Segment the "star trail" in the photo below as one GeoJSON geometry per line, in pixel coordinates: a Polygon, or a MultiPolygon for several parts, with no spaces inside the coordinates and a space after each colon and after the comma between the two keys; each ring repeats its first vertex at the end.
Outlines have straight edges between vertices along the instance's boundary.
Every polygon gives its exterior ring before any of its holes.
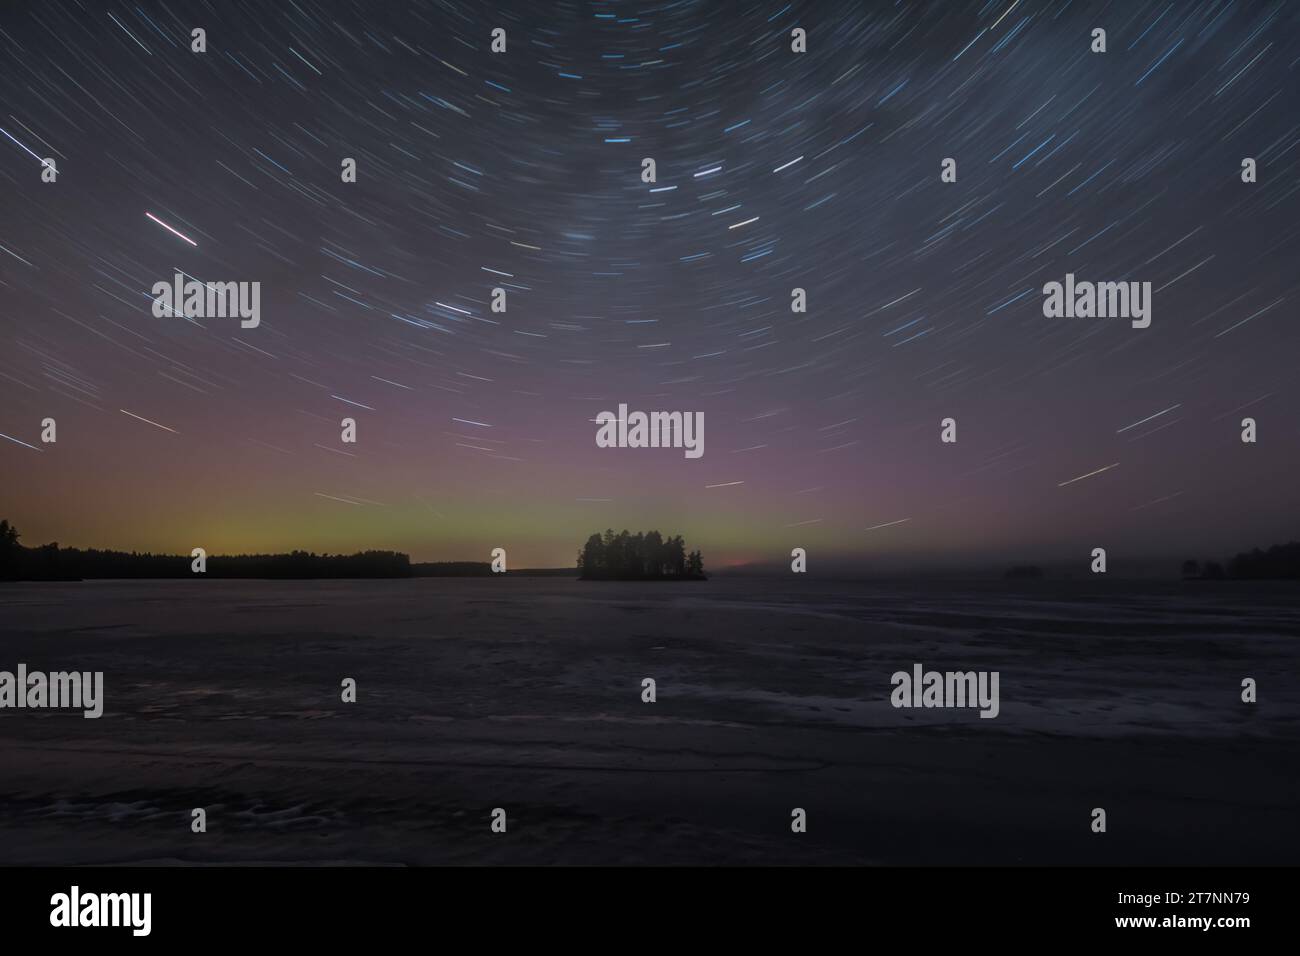
{"type": "Polygon", "coordinates": [[[723,3],[230,2],[218,4],[15,4],[0,20],[0,495],[0,510],[34,543],[177,551],[398,548],[416,560],[481,559],[501,544],[515,567],[566,564],[594,528],[684,527],[717,566],[780,560],[796,545],[849,563],[1078,554],[1097,544],[1152,555],[1226,552],[1287,539],[1277,517],[1300,512],[1297,393],[1300,203],[1300,6],[1246,2],[723,3]],[[594,419],[618,406],[699,411],[708,420],[708,453],[596,447],[594,419]],[[1067,276],[1152,284],[1153,322],[1044,315],[1042,288],[1067,276]],[[152,312],[151,286],[179,275],[199,283],[260,282],[260,323],[152,312]],[[1257,444],[1240,441],[1241,408],[1260,423],[1257,444]],[[356,444],[340,444],[342,418],[356,420],[356,444]],[[939,442],[941,419],[957,421],[957,442],[939,442]],[[57,443],[40,442],[45,417],[58,421],[57,443]],[[806,30],[807,53],[791,51],[793,29],[806,30]],[[806,291],[806,312],[791,311],[792,289],[806,291]],[[1107,31],[1107,52],[1090,49],[1095,28],[1107,31]],[[1242,182],[1245,157],[1258,164],[1257,182],[1242,182]],[[206,30],[206,52],[191,50],[193,29],[206,30]]]}

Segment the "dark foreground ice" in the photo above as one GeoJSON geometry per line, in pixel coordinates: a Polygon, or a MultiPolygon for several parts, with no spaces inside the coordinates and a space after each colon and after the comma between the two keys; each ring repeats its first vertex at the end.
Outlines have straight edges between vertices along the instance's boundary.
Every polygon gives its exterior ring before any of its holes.
{"type": "Polygon", "coordinates": [[[98,721],[67,712],[0,709],[0,863],[868,863],[1038,863],[1243,864],[1300,862],[1300,591],[1293,586],[1215,582],[1179,583],[871,584],[720,578],[701,583],[591,583],[509,576],[502,578],[327,582],[165,581],[0,585],[0,669],[104,671],[106,704],[98,721]],[[999,671],[1000,716],[981,720],[976,710],[906,710],[890,707],[890,674],[921,662],[927,669],[999,671]],[[192,808],[207,808],[208,832],[191,833],[192,808]],[[358,703],[340,702],[342,678],[357,680],[358,703]],[[791,809],[807,810],[808,833],[791,833],[791,809]],[[1244,677],[1258,681],[1258,704],[1240,701],[1244,677]],[[1106,808],[1107,833],[1090,832],[1092,808],[1106,808]],[[507,833],[490,831],[494,807],[507,810],[507,833]],[[657,681],[657,703],[641,702],[642,679],[657,681]]]}

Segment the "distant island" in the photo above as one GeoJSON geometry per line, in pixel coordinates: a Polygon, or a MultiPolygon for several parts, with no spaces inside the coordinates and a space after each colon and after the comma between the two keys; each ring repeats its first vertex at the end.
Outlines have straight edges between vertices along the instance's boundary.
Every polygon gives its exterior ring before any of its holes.
{"type": "MultiPolygon", "coordinates": [[[[1285,544],[1274,545],[1266,550],[1256,548],[1248,552],[1242,552],[1222,562],[1212,560],[1203,562],[1193,559],[1184,560],[1181,566],[1181,578],[1185,581],[1255,580],[1300,580],[1300,542],[1292,541],[1285,544]]],[[[1040,565],[1022,564],[1009,567],[1002,576],[1009,581],[1043,580],[1048,574],[1040,565]]]]}
{"type": "Polygon", "coordinates": [[[697,550],[687,553],[681,535],[665,538],[657,530],[633,535],[626,530],[616,534],[608,528],[603,535],[593,532],[578,555],[577,566],[582,580],[706,580],[701,553],[697,550]]]}
{"type": "Polygon", "coordinates": [[[1193,559],[1186,560],[1182,566],[1183,579],[1208,580],[1235,579],[1300,579],[1300,542],[1292,541],[1285,544],[1275,545],[1266,550],[1256,548],[1249,552],[1243,552],[1228,560],[1226,568],[1218,562],[1208,561],[1202,564],[1193,559]]]}

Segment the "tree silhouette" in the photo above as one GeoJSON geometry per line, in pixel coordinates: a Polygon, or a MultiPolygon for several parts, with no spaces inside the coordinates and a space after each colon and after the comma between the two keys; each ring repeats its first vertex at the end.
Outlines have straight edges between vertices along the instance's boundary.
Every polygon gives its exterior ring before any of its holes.
{"type": "Polygon", "coordinates": [[[661,577],[664,573],[664,544],[660,531],[654,530],[645,534],[643,542],[644,563],[645,573],[651,577],[661,577]]]}
{"type": "Polygon", "coordinates": [[[698,550],[686,556],[684,541],[680,535],[665,539],[658,531],[631,533],[625,530],[616,534],[609,528],[602,534],[592,534],[578,555],[577,564],[583,579],[653,580],[658,579],[704,579],[702,556],[698,550]]]}
{"type": "Polygon", "coordinates": [[[1256,548],[1249,552],[1239,553],[1228,562],[1228,573],[1230,577],[1260,579],[1270,578],[1277,579],[1293,579],[1300,578],[1300,542],[1291,541],[1286,544],[1272,546],[1266,551],[1256,548]]]}
{"type": "Polygon", "coordinates": [[[0,520],[0,579],[10,579],[20,577],[20,565],[23,549],[18,543],[19,533],[7,520],[0,520]]]}
{"type": "Polygon", "coordinates": [[[605,543],[599,533],[593,533],[580,553],[578,560],[578,568],[586,574],[597,575],[603,573],[607,568],[607,555],[605,543]]]}

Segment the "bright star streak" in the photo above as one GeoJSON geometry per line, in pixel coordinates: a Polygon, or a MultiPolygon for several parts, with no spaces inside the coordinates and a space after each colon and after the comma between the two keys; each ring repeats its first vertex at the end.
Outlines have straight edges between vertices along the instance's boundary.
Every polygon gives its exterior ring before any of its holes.
{"type": "Polygon", "coordinates": [[[178,432],[174,429],[134,414],[124,409],[119,409],[119,411],[127,415],[136,419],[172,433],[177,434],[178,432]]]}
{"type": "Polygon", "coordinates": [[[146,212],[146,216],[166,229],[193,246],[197,246],[197,243],[169,225],[155,217],[152,213],[146,212]]]}
{"type": "Polygon", "coordinates": [[[1119,463],[1115,463],[1110,465],[1057,484],[1059,488],[1069,484],[1097,475],[1112,469],[1118,467],[1119,463]]]}
{"type": "Polygon", "coordinates": [[[4,438],[10,441],[32,450],[41,451],[43,450],[41,449],[8,435],[0,433],[0,438],[4,438]]]}
{"type": "Polygon", "coordinates": [[[43,158],[39,156],[29,148],[2,128],[0,128],[0,133],[2,133],[21,148],[40,162],[44,162],[43,158]]]}
{"type": "Polygon", "coordinates": [[[910,518],[906,518],[865,528],[864,531],[871,531],[889,527],[904,523],[911,520],[910,518]]]}

